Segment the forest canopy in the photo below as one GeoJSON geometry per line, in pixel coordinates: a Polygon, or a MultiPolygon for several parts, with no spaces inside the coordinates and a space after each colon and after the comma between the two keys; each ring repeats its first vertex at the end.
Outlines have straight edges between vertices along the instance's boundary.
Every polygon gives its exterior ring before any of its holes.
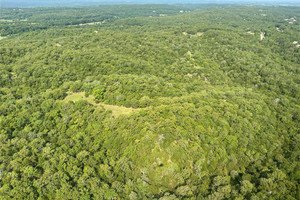
{"type": "Polygon", "coordinates": [[[299,131],[300,121],[300,7],[276,6],[182,5],[117,5],[109,6],[54,8],[0,8],[0,199],[157,199],[164,200],[187,199],[286,199],[295,200],[300,198],[299,131]]]}

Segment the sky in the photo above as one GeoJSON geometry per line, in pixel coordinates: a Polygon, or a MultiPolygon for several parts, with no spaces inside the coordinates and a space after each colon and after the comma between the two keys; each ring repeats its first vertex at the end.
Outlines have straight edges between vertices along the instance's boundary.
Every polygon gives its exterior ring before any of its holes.
{"type": "Polygon", "coordinates": [[[291,4],[289,5],[296,4],[300,5],[300,0],[0,0],[0,7],[34,7],[57,6],[82,6],[86,5],[109,4],[174,4],[195,3],[216,3],[247,4],[291,4]]]}

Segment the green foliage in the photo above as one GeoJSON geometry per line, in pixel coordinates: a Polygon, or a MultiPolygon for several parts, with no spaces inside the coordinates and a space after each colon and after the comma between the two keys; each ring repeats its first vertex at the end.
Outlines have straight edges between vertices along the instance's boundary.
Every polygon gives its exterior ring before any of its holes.
{"type": "Polygon", "coordinates": [[[0,31],[2,35],[14,34],[0,40],[0,199],[299,199],[299,147],[300,49],[293,41],[300,41],[299,7],[237,6],[218,6],[207,8],[196,6],[141,5],[137,6],[116,6],[68,8],[1,9],[0,31]],[[297,20],[292,24],[287,22],[293,17],[297,20]],[[265,38],[261,40],[260,33],[265,31],[265,38]]]}
{"type": "Polygon", "coordinates": [[[105,88],[101,88],[103,89],[96,89],[93,91],[93,95],[97,101],[101,101],[104,100],[104,95],[106,91],[105,88]]]}

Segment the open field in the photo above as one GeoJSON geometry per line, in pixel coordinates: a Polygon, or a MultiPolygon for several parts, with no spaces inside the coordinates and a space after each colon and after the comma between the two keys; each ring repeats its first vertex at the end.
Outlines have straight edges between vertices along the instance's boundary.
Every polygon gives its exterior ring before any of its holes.
{"type": "Polygon", "coordinates": [[[103,103],[96,103],[94,100],[94,96],[92,95],[88,95],[90,96],[86,97],[84,92],[78,92],[76,93],[69,93],[67,97],[62,101],[66,102],[71,101],[75,102],[80,100],[84,100],[97,107],[103,106],[106,110],[111,110],[114,117],[117,117],[121,115],[128,115],[132,113],[134,111],[139,110],[141,109],[128,108],[123,106],[111,105],[103,103]]]}

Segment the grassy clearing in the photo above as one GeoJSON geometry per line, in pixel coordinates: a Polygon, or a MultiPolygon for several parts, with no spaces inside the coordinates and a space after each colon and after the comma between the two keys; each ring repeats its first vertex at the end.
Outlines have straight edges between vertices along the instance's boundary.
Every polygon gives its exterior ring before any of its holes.
{"type": "Polygon", "coordinates": [[[103,23],[104,22],[93,22],[84,24],[85,25],[99,25],[103,23]]]}
{"type": "Polygon", "coordinates": [[[0,40],[7,38],[5,37],[4,37],[0,36],[0,40]]]}
{"type": "Polygon", "coordinates": [[[14,20],[1,19],[0,18],[0,22],[7,22],[12,23],[13,21],[14,20]]]}
{"type": "Polygon", "coordinates": [[[112,105],[101,103],[97,103],[94,101],[94,97],[91,95],[90,95],[87,97],[86,97],[84,92],[79,92],[77,93],[68,93],[68,95],[63,101],[63,102],[67,102],[71,101],[75,102],[81,100],[85,100],[91,104],[92,104],[97,107],[103,106],[105,110],[111,110],[114,117],[117,117],[121,115],[128,115],[132,113],[132,112],[136,110],[141,110],[139,109],[129,108],[122,106],[112,105]]]}
{"type": "Polygon", "coordinates": [[[199,32],[198,32],[195,34],[190,34],[186,32],[182,32],[182,34],[186,36],[190,35],[191,36],[195,36],[199,37],[203,35],[205,33],[199,32]]]}
{"type": "Polygon", "coordinates": [[[71,101],[75,102],[81,100],[85,100],[94,105],[97,104],[94,101],[92,96],[90,95],[89,97],[85,97],[85,93],[83,92],[80,92],[76,93],[68,93],[68,96],[62,101],[67,102],[71,101]]]}

